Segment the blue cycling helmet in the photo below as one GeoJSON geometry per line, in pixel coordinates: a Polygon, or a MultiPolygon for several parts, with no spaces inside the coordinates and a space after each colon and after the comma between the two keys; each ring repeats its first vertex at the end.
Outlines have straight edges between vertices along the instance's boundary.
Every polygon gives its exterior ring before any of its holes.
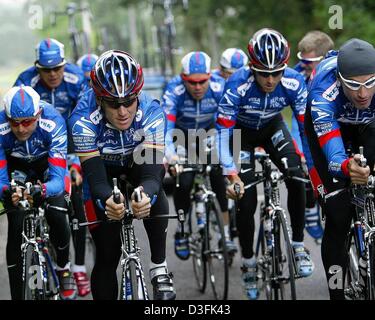
{"type": "Polygon", "coordinates": [[[250,57],[251,68],[256,71],[271,72],[286,69],[290,54],[290,49],[287,41],[282,34],[275,30],[267,28],[265,28],[256,32],[250,40],[248,45],[248,49],[250,57]]]}
{"type": "Polygon", "coordinates": [[[205,52],[199,51],[194,51],[185,55],[181,60],[182,68],[181,76],[183,80],[197,79],[195,74],[199,74],[203,75],[199,78],[202,80],[205,79],[209,79],[211,75],[210,73],[211,63],[211,59],[205,52]]]}
{"type": "Polygon", "coordinates": [[[144,82],[142,67],[140,65],[131,55],[126,52],[118,50],[110,50],[101,55],[96,62],[94,67],[91,71],[90,77],[91,77],[93,89],[97,97],[122,98],[126,98],[131,100],[137,97],[141,92],[144,82]]]}
{"type": "Polygon", "coordinates": [[[40,96],[33,88],[29,86],[22,86],[16,86],[12,88],[5,94],[4,99],[4,107],[7,117],[13,119],[22,118],[35,117],[40,111],[40,96]]]}
{"type": "Polygon", "coordinates": [[[246,54],[241,49],[233,48],[227,48],[222,54],[220,60],[220,66],[225,69],[229,71],[233,72],[240,68],[244,66],[248,63],[248,58],[246,54]]]}
{"type": "Polygon", "coordinates": [[[82,70],[84,72],[90,72],[94,66],[97,60],[98,60],[98,56],[94,54],[88,54],[84,55],[78,59],[77,64],[82,70]]]}
{"type": "Polygon", "coordinates": [[[64,52],[64,45],[57,40],[50,38],[46,38],[48,39],[43,40],[37,45],[36,50],[36,59],[35,63],[36,67],[41,68],[53,68],[61,66],[66,64],[64,52]]]}

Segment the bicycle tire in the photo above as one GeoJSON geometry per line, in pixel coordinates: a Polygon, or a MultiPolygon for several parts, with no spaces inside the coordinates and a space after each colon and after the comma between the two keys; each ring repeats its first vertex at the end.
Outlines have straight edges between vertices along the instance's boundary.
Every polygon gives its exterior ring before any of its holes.
{"type": "Polygon", "coordinates": [[[143,282],[141,278],[142,276],[136,261],[131,258],[123,267],[120,297],[121,300],[147,300],[147,295],[144,288],[141,287],[143,282]]]}
{"type": "Polygon", "coordinates": [[[357,285],[359,281],[359,257],[354,236],[355,235],[353,227],[352,227],[348,235],[346,245],[346,251],[348,255],[347,262],[344,279],[344,289],[345,297],[349,300],[358,300],[357,291],[357,285]]]}
{"type": "Polygon", "coordinates": [[[45,266],[47,282],[46,285],[46,295],[49,300],[58,300],[59,298],[59,292],[60,286],[59,281],[54,264],[54,261],[56,261],[56,253],[54,248],[50,243],[46,243],[46,247],[43,251],[43,253],[45,260],[45,266]]]}
{"type": "Polygon", "coordinates": [[[40,261],[38,252],[33,249],[35,249],[34,245],[27,244],[26,248],[23,255],[23,300],[46,300],[46,292],[45,283],[43,280],[44,267],[40,261]]]}
{"type": "Polygon", "coordinates": [[[206,246],[203,246],[207,249],[204,251],[206,258],[208,268],[207,269],[208,275],[215,300],[226,300],[228,296],[228,281],[229,277],[228,272],[228,254],[225,239],[222,214],[216,198],[214,198],[207,202],[206,207],[207,217],[205,239],[206,246]]]}
{"type": "Polygon", "coordinates": [[[206,231],[205,228],[198,230],[196,217],[195,210],[195,201],[193,201],[188,215],[189,219],[188,223],[189,229],[189,246],[190,254],[192,258],[194,274],[198,289],[201,293],[205,292],[207,281],[207,264],[205,258],[203,254],[205,247],[204,235],[206,231]]]}
{"type": "Polygon", "coordinates": [[[369,248],[369,260],[368,258],[369,268],[370,274],[367,282],[368,282],[368,295],[369,300],[375,300],[375,245],[374,243],[375,239],[374,234],[372,234],[368,244],[369,248]]]}
{"type": "Polygon", "coordinates": [[[261,214],[258,235],[256,249],[257,264],[258,274],[260,274],[261,285],[259,287],[259,291],[264,293],[267,300],[272,300],[271,271],[270,253],[267,250],[267,244],[266,246],[267,241],[266,236],[264,230],[264,226],[263,222],[265,217],[265,211],[264,213],[265,208],[263,208],[263,214],[261,214]]]}
{"type": "Polygon", "coordinates": [[[273,249],[273,277],[278,280],[276,284],[274,281],[272,288],[272,293],[274,300],[284,300],[296,300],[295,271],[296,270],[293,250],[290,239],[286,220],[284,212],[280,211],[276,213],[276,217],[274,221],[274,241],[275,243],[273,249]],[[284,268],[285,258],[287,261],[286,268],[284,268]]]}

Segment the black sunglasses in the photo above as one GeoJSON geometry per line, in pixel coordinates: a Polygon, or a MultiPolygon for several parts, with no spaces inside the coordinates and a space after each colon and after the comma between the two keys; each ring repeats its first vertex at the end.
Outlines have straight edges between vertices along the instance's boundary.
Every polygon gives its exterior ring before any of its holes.
{"type": "Polygon", "coordinates": [[[134,102],[137,98],[138,97],[136,97],[129,99],[130,98],[124,99],[111,99],[101,97],[101,104],[102,104],[107,107],[114,109],[118,109],[122,106],[126,108],[130,107],[134,102]]]}
{"type": "Polygon", "coordinates": [[[275,77],[277,77],[281,75],[282,73],[283,75],[284,70],[278,70],[280,71],[271,72],[267,72],[255,71],[256,73],[257,74],[262,77],[267,78],[270,76],[275,77]]]}
{"type": "Polygon", "coordinates": [[[63,66],[57,66],[59,67],[49,68],[39,68],[37,69],[45,73],[49,73],[53,71],[56,72],[60,71],[61,70],[63,66]]]}

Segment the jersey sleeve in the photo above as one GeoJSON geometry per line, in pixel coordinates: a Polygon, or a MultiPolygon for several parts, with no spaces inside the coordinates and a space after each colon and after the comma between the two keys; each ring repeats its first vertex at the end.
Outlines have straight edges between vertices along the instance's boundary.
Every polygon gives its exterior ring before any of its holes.
{"type": "Polygon", "coordinates": [[[242,97],[240,96],[241,87],[234,81],[228,81],[224,88],[224,93],[219,103],[216,124],[217,135],[216,138],[216,145],[219,155],[220,162],[223,167],[223,175],[229,175],[236,174],[238,171],[234,162],[232,153],[230,150],[230,140],[233,135],[233,129],[236,123],[237,116],[242,97]]]}
{"type": "Polygon", "coordinates": [[[68,120],[68,129],[71,140],[72,146],[73,146],[72,151],[78,156],[84,156],[99,155],[99,151],[96,143],[98,135],[97,132],[99,123],[102,118],[102,115],[99,109],[96,109],[90,113],[89,108],[89,101],[88,96],[90,92],[89,90],[79,101],[76,107],[71,115],[68,120]]]}
{"type": "Polygon", "coordinates": [[[164,111],[166,115],[166,136],[165,140],[166,148],[165,152],[167,159],[169,159],[176,154],[175,147],[173,143],[173,131],[175,127],[177,116],[177,112],[179,97],[175,91],[180,89],[173,84],[169,84],[166,89],[163,95],[161,104],[164,111]]]}
{"type": "Polygon", "coordinates": [[[67,131],[65,121],[60,115],[52,120],[47,120],[55,123],[53,130],[49,134],[50,146],[49,144],[48,161],[49,169],[47,182],[45,183],[46,197],[57,195],[64,189],[65,176],[67,168],[67,131]]]}
{"type": "Polygon", "coordinates": [[[299,136],[301,141],[302,147],[302,151],[306,159],[312,159],[307,139],[304,128],[304,121],[306,109],[307,97],[307,90],[305,82],[302,76],[299,74],[299,85],[295,95],[294,100],[291,104],[291,107],[296,120],[299,131],[299,136]]]}
{"type": "Polygon", "coordinates": [[[1,199],[3,195],[3,191],[9,187],[9,178],[7,170],[7,163],[3,141],[3,137],[0,137],[0,197],[1,199]]]}
{"type": "Polygon", "coordinates": [[[349,177],[347,166],[349,159],[347,156],[341,135],[340,126],[336,118],[335,110],[336,106],[334,101],[329,101],[322,97],[321,92],[312,90],[309,96],[308,103],[311,108],[311,114],[314,130],[317,136],[321,148],[327,160],[328,166],[328,170],[333,176],[340,177],[349,177]]]}

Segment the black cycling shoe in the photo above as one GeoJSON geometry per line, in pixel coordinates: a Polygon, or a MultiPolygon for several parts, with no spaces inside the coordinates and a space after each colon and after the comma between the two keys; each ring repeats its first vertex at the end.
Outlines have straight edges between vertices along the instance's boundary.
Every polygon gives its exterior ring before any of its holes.
{"type": "Polygon", "coordinates": [[[151,270],[150,271],[151,278],[151,282],[153,286],[153,300],[176,300],[176,294],[173,285],[173,280],[172,282],[173,274],[170,272],[169,274],[166,267],[158,267],[151,270]]]}

